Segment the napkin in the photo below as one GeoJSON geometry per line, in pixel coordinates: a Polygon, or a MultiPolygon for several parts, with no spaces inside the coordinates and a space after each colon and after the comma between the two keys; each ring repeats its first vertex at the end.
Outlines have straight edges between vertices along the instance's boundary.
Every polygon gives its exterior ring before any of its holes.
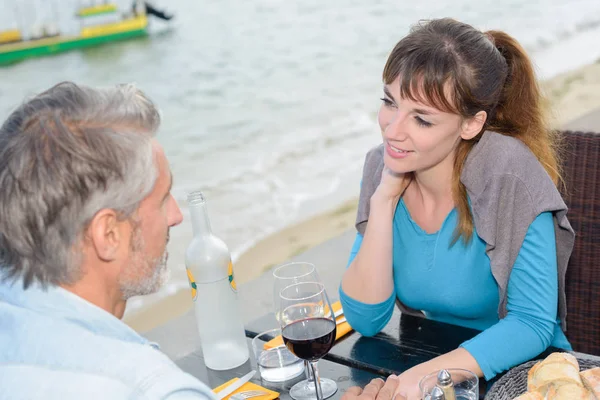
{"type": "MultiPolygon", "coordinates": [[[[336,325],[336,341],[347,334],[353,330],[353,329],[348,322],[344,322],[336,325]]],[[[283,345],[283,340],[281,334],[265,344],[264,347],[265,350],[283,345]]],[[[334,312],[339,311],[342,307],[340,301],[337,301],[331,305],[334,312]]],[[[338,319],[345,317],[342,314],[338,319]]]]}
{"type": "MultiPolygon", "coordinates": [[[[268,393],[262,396],[253,397],[252,400],[271,400],[279,398],[279,393],[265,388],[259,385],[255,384],[251,382],[247,382],[239,388],[229,395],[221,400],[229,400],[230,397],[236,394],[244,391],[253,390],[259,390],[268,393]]],[[[240,379],[238,378],[234,378],[229,381],[213,389],[214,393],[218,394],[218,392],[224,389],[231,384],[240,379]]]]}

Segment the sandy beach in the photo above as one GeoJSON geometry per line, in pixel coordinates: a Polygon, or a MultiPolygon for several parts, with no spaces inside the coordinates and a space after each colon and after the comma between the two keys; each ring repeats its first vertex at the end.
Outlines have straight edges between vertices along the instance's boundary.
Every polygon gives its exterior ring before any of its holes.
{"type": "MultiPolygon", "coordinates": [[[[238,284],[242,285],[260,276],[271,268],[288,260],[323,242],[336,237],[352,228],[354,224],[357,202],[356,198],[329,211],[284,229],[263,239],[240,256],[235,263],[235,271],[238,284]]],[[[597,62],[560,75],[540,84],[550,104],[553,128],[562,128],[572,121],[596,110],[600,113],[600,59],[597,62]]],[[[182,315],[191,308],[192,304],[188,290],[181,290],[172,296],[160,302],[150,309],[126,315],[124,321],[141,333],[164,323],[171,319],[182,315]]],[[[600,131],[600,126],[592,127],[588,130],[600,131]]]]}
{"type": "MultiPolygon", "coordinates": [[[[595,61],[597,62],[557,76],[547,81],[541,83],[541,87],[550,103],[551,111],[553,115],[553,127],[560,128],[577,119],[580,117],[600,108],[600,60],[595,61]]],[[[593,130],[600,131],[600,126],[596,126],[593,130]]]]}

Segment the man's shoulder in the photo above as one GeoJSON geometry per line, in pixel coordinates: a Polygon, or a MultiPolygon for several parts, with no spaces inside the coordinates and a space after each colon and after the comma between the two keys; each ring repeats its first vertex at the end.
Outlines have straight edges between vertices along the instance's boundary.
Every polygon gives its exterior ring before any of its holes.
{"type": "MultiPolygon", "coordinates": [[[[14,377],[16,382],[34,381],[60,392],[60,386],[79,380],[85,381],[102,392],[105,385],[115,391],[152,394],[152,398],[167,398],[178,391],[187,391],[196,395],[190,398],[209,398],[210,390],[195,378],[179,369],[165,354],[148,344],[133,343],[97,334],[80,325],[58,317],[45,316],[5,304],[0,304],[0,317],[3,322],[0,331],[0,376],[8,376],[8,372],[14,377]]],[[[85,396],[76,396],[76,398],[88,398],[85,396]]],[[[13,386],[17,391],[20,386],[13,386]]],[[[55,397],[68,399],[71,397],[55,397]]]]}

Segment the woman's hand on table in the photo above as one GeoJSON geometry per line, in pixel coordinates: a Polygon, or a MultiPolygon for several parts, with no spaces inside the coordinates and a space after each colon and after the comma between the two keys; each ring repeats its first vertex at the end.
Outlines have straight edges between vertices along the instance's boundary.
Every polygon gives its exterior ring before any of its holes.
{"type": "MultiPolygon", "coordinates": [[[[342,400],[393,400],[397,389],[399,380],[397,376],[391,375],[385,381],[381,378],[374,379],[363,388],[365,389],[355,386],[348,389],[342,397],[342,400]]],[[[401,397],[397,400],[403,399],[401,397]]]]}
{"type": "Polygon", "coordinates": [[[413,367],[407,370],[398,376],[398,384],[395,394],[400,396],[396,400],[420,400],[421,393],[419,387],[419,383],[422,378],[427,375],[445,368],[459,368],[471,371],[479,377],[484,375],[474,357],[468,351],[463,348],[459,348],[447,353],[439,356],[433,359],[413,367]]]}
{"type": "Polygon", "coordinates": [[[421,393],[419,387],[419,383],[421,379],[425,374],[420,373],[415,367],[406,371],[398,376],[398,385],[394,394],[394,399],[399,400],[421,400],[421,393]]]}

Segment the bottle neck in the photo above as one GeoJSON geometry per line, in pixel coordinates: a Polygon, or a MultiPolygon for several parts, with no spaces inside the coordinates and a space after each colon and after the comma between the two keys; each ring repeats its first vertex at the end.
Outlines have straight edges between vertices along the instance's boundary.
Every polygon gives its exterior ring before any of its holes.
{"type": "Polygon", "coordinates": [[[188,195],[188,202],[193,232],[194,236],[208,236],[212,234],[210,223],[208,216],[205,199],[201,192],[193,192],[188,195]]]}

